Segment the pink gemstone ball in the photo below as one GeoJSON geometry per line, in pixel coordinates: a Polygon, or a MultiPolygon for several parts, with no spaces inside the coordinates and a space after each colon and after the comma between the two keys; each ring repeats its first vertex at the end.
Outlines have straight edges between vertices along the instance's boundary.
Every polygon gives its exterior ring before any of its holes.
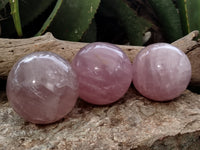
{"type": "Polygon", "coordinates": [[[191,77],[191,65],[189,60],[185,54],[177,48],[169,44],[165,43],[159,43],[153,44],[148,46],[140,51],[134,60],[133,65],[133,82],[136,89],[144,96],[150,99],[157,101],[166,101],[171,100],[179,96],[187,87],[190,81],[191,77]]]}
{"type": "Polygon", "coordinates": [[[75,73],[72,69],[69,63],[56,54],[49,52],[37,52],[26,56],[20,60],[14,65],[9,74],[7,81],[7,96],[10,103],[14,110],[27,121],[38,124],[46,124],[54,122],[62,118],[71,111],[75,104],[78,97],[78,81],[77,77],[75,73]]]}
{"type": "Polygon", "coordinates": [[[90,103],[94,104],[103,105],[112,103],[118,100],[125,94],[129,87],[131,83],[132,79],[132,66],[130,61],[126,54],[119,48],[112,44],[100,42],[92,43],[84,47],[79,51],[75,57],[72,62],[72,66],[77,74],[79,81],[80,93],[80,97],[84,100],[90,103]]]}

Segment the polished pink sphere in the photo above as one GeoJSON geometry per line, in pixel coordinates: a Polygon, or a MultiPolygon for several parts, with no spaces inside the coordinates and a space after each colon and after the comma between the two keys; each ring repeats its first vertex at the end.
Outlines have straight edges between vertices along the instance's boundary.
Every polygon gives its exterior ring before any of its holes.
{"type": "Polygon", "coordinates": [[[112,103],[120,99],[125,94],[129,87],[132,80],[132,66],[130,61],[126,54],[119,48],[111,44],[100,42],[92,43],[84,47],[79,51],[75,57],[72,62],[72,66],[77,74],[79,80],[80,92],[80,97],[84,100],[90,103],[94,104],[103,105],[112,103]]]}
{"type": "Polygon", "coordinates": [[[76,75],[69,63],[57,55],[53,53],[49,52],[37,52],[26,56],[20,60],[14,65],[9,74],[7,81],[7,96],[10,104],[17,113],[26,120],[33,123],[40,124],[46,124],[54,122],[62,118],[71,111],[75,104],[78,97],[78,80],[76,75]]]}
{"type": "Polygon", "coordinates": [[[177,48],[169,44],[165,43],[159,43],[153,44],[148,46],[140,51],[134,60],[133,65],[133,83],[136,89],[144,96],[150,99],[157,101],[166,101],[171,100],[179,96],[187,87],[190,81],[191,77],[191,65],[189,60],[185,54],[177,48]]]}

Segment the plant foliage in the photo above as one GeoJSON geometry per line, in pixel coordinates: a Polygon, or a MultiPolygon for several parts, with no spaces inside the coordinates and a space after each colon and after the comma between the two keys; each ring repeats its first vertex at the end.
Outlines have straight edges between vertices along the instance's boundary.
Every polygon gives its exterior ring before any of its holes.
{"type": "Polygon", "coordinates": [[[10,0],[0,0],[0,10],[2,10],[6,5],[9,1],[10,0]]]}
{"type": "Polygon", "coordinates": [[[158,18],[161,25],[162,26],[165,33],[167,39],[171,42],[183,36],[180,19],[179,15],[175,7],[175,6],[171,0],[149,0],[149,1],[152,6],[152,7],[157,15],[158,18]]]}
{"type": "Polygon", "coordinates": [[[130,43],[136,45],[142,45],[143,43],[143,36],[146,31],[151,27],[151,23],[146,20],[142,18],[137,15],[136,11],[135,11],[129,7],[129,5],[122,0],[102,0],[102,4],[104,8],[107,8],[107,12],[109,10],[114,14],[115,14],[118,19],[124,27],[129,39],[130,43]]]}
{"type": "Polygon", "coordinates": [[[177,4],[180,11],[180,14],[182,23],[182,27],[184,34],[188,34],[190,32],[194,30],[200,30],[200,1],[198,0],[177,0],[177,4]]]}
{"type": "Polygon", "coordinates": [[[48,31],[52,32],[55,37],[64,40],[93,42],[96,41],[103,41],[123,44],[128,43],[135,45],[142,45],[150,38],[152,40],[155,35],[160,35],[161,37],[149,42],[161,42],[159,41],[171,42],[194,30],[200,30],[200,0],[83,0],[85,1],[77,0],[32,0],[0,0],[0,17],[1,37],[16,38],[23,37],[38,36],[48,31]]]}
{"type": "Polygon", "coordinates": [[[101,0],[86,0],[82,1],[78,0],[63,0],[62,4],[56,15],[53,20],[48,29],[48,31],[51,31],[54,35],[56,37],[61,39],[65,39],[69,40],[76,41],[80,40],[85,31],[86,31],[91,23],[94,16],[99,5],[100,1],[101,0]]]}

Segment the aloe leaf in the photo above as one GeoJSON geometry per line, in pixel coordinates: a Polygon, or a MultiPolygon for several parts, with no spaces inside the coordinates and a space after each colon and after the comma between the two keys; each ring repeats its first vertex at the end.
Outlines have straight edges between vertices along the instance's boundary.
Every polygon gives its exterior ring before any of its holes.
{"type": "Polygon", "coordinates": [[[158,18],[164,32],[166,37],[170,43],[171,42],[174,41],[183,36],[183,32],[182,30],[180,18],[178,13],[176,9],[174,4],[173,4],[172,0],[149,0],[149,2],[154,10],[158,18]]]}
{"type": "MultiPolygon", "coordinates": [[[[39,0],[41,1],[33,0],[19,0],[19,10],[21,21],[21,26],[23,27],[27,25],[35,19],[40,15],[51,5],[54,0],[39,0]]],[[[11,35],[15,33],[15,26],[14,28],[12,18],[7,17],[9,18],[5,20],[4,19],[1,23],[2,27],[2,36],[5,37],[9,37],[9,35],[11,35]]],[[[12,1],[16,1],[14,0],[9,0],[12,1]]]]}
{"type": "Polygon", "coordinates": [[[45,22],[40,30],[41,31],[37,31],[39,32],[34,36],[38,36],[44,33],[47,29],[53,20],[57,13],[60,8],[60,7],[62,4],[63,0],[58,0],[52,12],[45,22]]]}
{"type": "Polygon", "coordinates": [[[198,0],[187,0],[188,13],[188,17],[190,29],[189,32],[193,31],[194,30],[200,30],[200,1],[198,0]]]}
{"type": "Polygon", "coordinates": [[[100,2],[100,0],[83,0],[85,1],[79,0],[63,0],[62,4],[55,17],[50,25],[48,29],[48,31],[51,31],[54,35],[56,37],[60,39],[67,40],[76,41],[80,40],[85,31],[87,30],[95,14],[100,2]]]}
{"type": "Polygon", "coordinates": [[[114,12],[110,14],[115,14],[115,16],[119,19],[127,34],[131,45],[143,45],[143,36],[146,31],[152,26],[150,22],[149,22],[143,18],[139,17],[135,11],[129,7],[129,5],[123,0],[102,0],[102,7],[107,8],[107,10],[114,12]]]}
{"type": "Polygon", "coordinates": [[[32,21],[42,13],[51,5],[54,0],[38,0],[40,1],[36,0],[19,0],[19,2],[20,15],[22,22],[22,26],[24,26],[31,22],[32,21]]]}
{"type": "Polygon", "coordinates": [[[183,30],[184,28],[184,33],[187,34],[192,31],[195,30],[200,30],[200,1],[198,0],[177,0],[177,2],[181,18],[182,24],[183,30]]]}
{"type": "Polygon", "coordinates": [[[190,29],[189,28],[188,12],[188,9],[186,5],[186,1],[184,0],[177,0],[177,5],[178,7],[181,20],[182,27],[184,35],[188,34],[190,29]]]}
{"type": "Polygon", "coordinates": [[[97,39],[97,29],[95,19],[93,19],[91,25],[90,23],[89,27],[83,35],[81,39],[81,41],[91,43],[91,42],[95,42],[97,39]]]}
{"type": "Polygon", "coordinates": [[[4,7],[5,9],[6,4],[10,3],[9,2],[9,0],[0,0],[0,9],[1,11],[4,7]]]}
{"type": "Polygon", "coordinates": [[[11,15],[12,15],[15,27],[16,30],[19,37],[21,37],[23,35],[22,30],[20,17],[19,12],[19,7],[18,0],[9,0],[10,4],[11,11],[11,15]]]}

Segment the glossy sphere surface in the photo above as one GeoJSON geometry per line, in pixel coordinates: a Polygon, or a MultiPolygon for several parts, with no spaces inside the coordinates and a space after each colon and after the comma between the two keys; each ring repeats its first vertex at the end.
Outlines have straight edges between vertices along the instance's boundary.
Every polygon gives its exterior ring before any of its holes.
{"type": "Polygon", "coordinates": [[[45,124],[54,122],[62,118],[71,111],[74,106],[78,96],[78,81],[77,77],[75,73],[72,69],[69,63],[57,55],[53,53],[47,52],[37,52],[26,56],[17,62],[13,67],[9,74],[7,82],[7,96],[10,103],[14,110],[21,116],[26,120],[38,124],[45,124]]]}
{"type": "Polygon", "coordinates": [[[185,54],[181,51],[175,47],[169,44],[163,43],[156,43],[158,44],[153,44],[147,47],[140,51],[134,60],[133,65],[133,81],[134,85],[139,92],[144,96],[150,99],[158,101],[164,101],[171,100],[179,96],[186,88],[190,81],[191,77],[191,66],[189,60],[185,54]]]}
{"type": "Polygon", "coordinates": [[[77,54],[72,62],[72,66],[76,73],[79,79],[80,93],[80,97],[84,100],[90,103],[94,104],[103,105],[112,103],[118,100],[125,94],[129,87],[132,79],[132,68],[131,63],[129,59],[123,51],[119,48],[111,44],[99,42],[89,44],[81,49],[77,54]]]}

